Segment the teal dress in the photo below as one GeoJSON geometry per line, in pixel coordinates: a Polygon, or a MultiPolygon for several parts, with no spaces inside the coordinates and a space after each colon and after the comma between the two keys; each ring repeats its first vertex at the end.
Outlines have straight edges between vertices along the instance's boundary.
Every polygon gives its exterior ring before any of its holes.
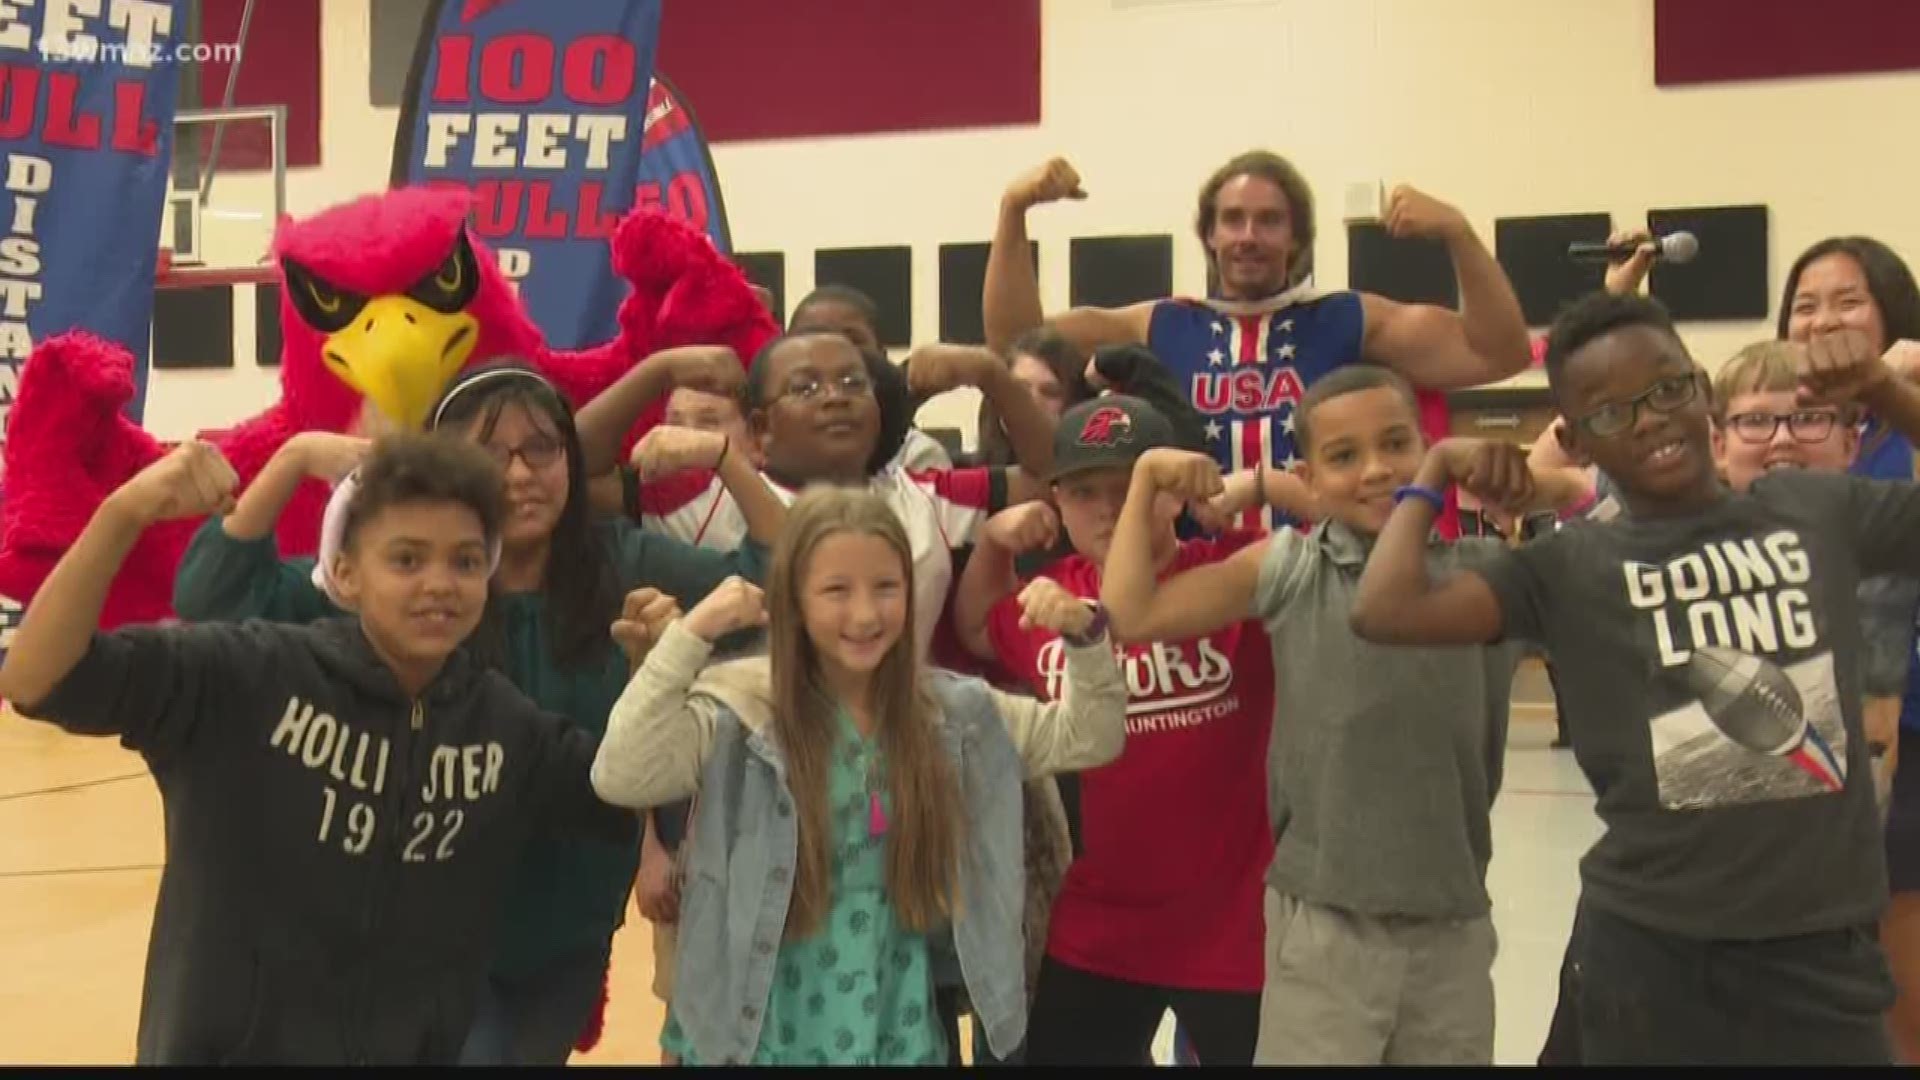
{"type": "MultiPolygon", "coordinates": [[[[779,952],[773,986],[752,1065],[948,1065],[946,1038],[933,1009],[933,984],[928,935],[910,932],[897,922],[886,892],[886,835],[874,835],[872,792],[883,790],[875,743],[861,737],[844,711],[839,717],[828,790],[832,832],[831,889],[832,905],[822,928],[806,939],[786,942],[779,952]]],[[[688,1065],[699,1064],[670,1006],[661,1047],[688,1065]]]]}

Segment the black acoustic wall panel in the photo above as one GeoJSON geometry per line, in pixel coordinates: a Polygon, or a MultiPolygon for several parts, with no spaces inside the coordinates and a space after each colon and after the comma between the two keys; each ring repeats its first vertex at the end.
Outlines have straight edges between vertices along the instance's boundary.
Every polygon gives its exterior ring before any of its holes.
{"type": "Polygon", "coordinates": [[[1528,326],[1541,327],[1549,324],[1566,305],[1604,286],[1605,264],[1577,262],[1567,257],[1568,244],[1577,241],[1605,242],[1611,230],[1611,217],[1606,212],[1505,218],[1496,220],[1495,235],[1496,257],[1513,286],[1528,326]]]}
{"type": "Polygon", "coordinates": [[[1770,309],[1770,271],[1768,255],[1768,211],[1765,205],[1659,209],[1648,211],[1648,228],[1657,238],[1678,231],[1692,232],[1699,242],[1698,255],[1685,265],[1656,261],[1649,277],[1648,292],[1666,305],[1676,320],[1739,321],[1766,319],[1770,309]]]}
{"type": "Polygon", "coordinates": [[[1164,298],[1172,293],[1172,237],[1163,235],[1077,238],[1070,243],[1070,305],[1075,306],[1115,307],[1142,301],[1164,298]]]}
{"type": "Polygon", "coordinates": [[[815,287],[836,284],[859,289],[873,299],[879,310],[879,335],[884,348],[906,347],[912,344],[912,252],[909,246],[878,247],[820,250],[815,253],[815,287]]]}
{"type": "Polygon", "coordinates": [[[1451,308],[1458,305],[1458,288],[1449,255],[1443,242],[1435,240],[1394,239],[1381,224],[1370,222],[1355,222],[1348,225],[1348,284],[1351,289],[1373,293],[1400,302],[1435,304],[1451,308]]]}
{"type": "Polygon", "coordinates": [[[735,253],[733,259],[751,283],[767,289],[773,295],[772,314],[775,321],[785,326],[786,313],[785,256],[782,252],[735,253]]]}
{"type": "Polygon", "coordinates": [[[152,367],[162,370],[227,368],[234,364],[234,288],[223,284],[156,290],[153,314],[152,367]]]}
{"type": "Polygon", "coordinates": [[[260,366],[278,366],[283,345],[282,329],[280,321],[280,306],[281,292],[278,284],[259,284],[254,287],[255,323],[255,361],[260,366]]]}
{"type": "MultiPolygon", "coordinates": [[[[951,343],[979,344],[985,341],[982,301],[986,269],[990,247],[987,242],[943,244],[939,249],[939,339],[951,343]]],[[[1038,274],[1038,244],[1029,241],[1029,256],[1038,274]]]]}

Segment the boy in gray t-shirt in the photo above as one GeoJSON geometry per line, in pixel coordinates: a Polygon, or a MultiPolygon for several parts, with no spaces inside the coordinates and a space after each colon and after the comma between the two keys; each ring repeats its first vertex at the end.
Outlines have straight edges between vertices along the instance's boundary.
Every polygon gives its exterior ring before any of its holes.
{"type": "MultiPolygon", "coordinates": [[[[1354,627],[1371,641],[1428,647],[1523,638],[1542,640],[1558,664],[1571,737],[1607,831],[1582,862],[1583,893],[1574,948],[1581,964],[1580,1043],[1585,1064],[1888,1064],[1891,1057],[1882,1015],[1894,996],[1874,930],[1888,891],[1861,716],[1859,582],[1864,574],[1920,574],[1920,486],[1809,472],[1772,472],[1736,494],[1715,473],[1710,434],[1710,388],[1657,301],[1596,295],[1563,314],[1548,340],[1548,379],[1567,423],[1569,448],[1617,481],[1628,512],[1610,524],[1579,523],[1474,570],[1438,578],[1418,555],[1432,516],[1420,505],[1398,506],[1362,578],[1354,627]]],[[[1845,336],[1811,343],[1804,380],[1810,392],[1858,398],[1901,430],[1920,426],[1920,396],[1845,336]]],[[[1423,486],[1459,476],[1446,461],[1431,460],[1420,469],[1423,486]]]]}
{"type": "MultiPolygon", "coordinates": [[[[1265,977],[1256,1064],[1489,1064],[1493,1048],[1495,936],[1484,879],[1491,852],[1489,813],[1501,776],[1511,682],[1520,649],[1510,644],[1397,651],[1360,640],[1349,629],[1350,608],[1368,549],[1425,450],[1412,391],[1387,368],[1355,365],[1316,381],[1292,414],[1320,524],[1309,533],[1283,530],[1222,562],[1156,580],[1150,559],[1149,509],[1160,492],[1192,501],[1210,498],[1221,482],[1206,456],[1156,450],[1141,457],[1108,555],[1101,597],[1120,640],[1167,640],[1208,633],[1251,616],[1264,620],[1271,642],[1277,693],[1268,757],[1269,811],[1277,843],[1267,876],[1265,977]]],[[[1468,540],[1452,546],[1434,539],[1424,550],[1438,571],[1478,563],[1501,549],[1497,540],[1468,540]]],[[[1524,459],[1514,446],[1455,443],[1450,453],[1504,463],[1511,478],[1525,475],[1524,459]]]]}

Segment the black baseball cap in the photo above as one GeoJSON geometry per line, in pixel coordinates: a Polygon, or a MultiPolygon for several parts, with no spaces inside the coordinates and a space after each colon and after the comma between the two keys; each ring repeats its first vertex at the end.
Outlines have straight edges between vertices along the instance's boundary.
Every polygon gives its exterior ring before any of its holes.
{"type": "Polygon", "coordinates": [[[1153,449],[1179,446],[1173,426],[1160,411],[1143,399],[1123,394],[1107,393],[1076,405],[1062,413],[1055,432],[1053,482],[1081,472],[1109,467],[1130,468],[1141,455],[1153,449]]]}

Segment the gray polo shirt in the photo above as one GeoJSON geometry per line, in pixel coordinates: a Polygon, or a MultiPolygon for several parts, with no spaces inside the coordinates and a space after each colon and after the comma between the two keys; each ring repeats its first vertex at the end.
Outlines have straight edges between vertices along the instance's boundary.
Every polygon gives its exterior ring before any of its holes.
{"type": "MultiPolygon", "coordinates": [[[[1269,629],[1276,679],[1275,725],[1269,748],[1269,803],[1277,844],[1267,882],[1285,895],[1366,914],[1443,918],[1475,918],[1491,911],[1484,880],[1491,853],[1489,812],[1501,779],[1511,686],[1520,646],[1400,649],[1364,642],[1348,628],[1357,584],[1372,542],[1331,521],[1304,535],[1289,529],[1275,532],[1263,561],[1253,611],[1269,629]]],[[[1472,538],[1452,545],[1435,539],[1428,550],[1430,572],[1438,576],[1485,561],[1501,544],[1472,538]]]]}

